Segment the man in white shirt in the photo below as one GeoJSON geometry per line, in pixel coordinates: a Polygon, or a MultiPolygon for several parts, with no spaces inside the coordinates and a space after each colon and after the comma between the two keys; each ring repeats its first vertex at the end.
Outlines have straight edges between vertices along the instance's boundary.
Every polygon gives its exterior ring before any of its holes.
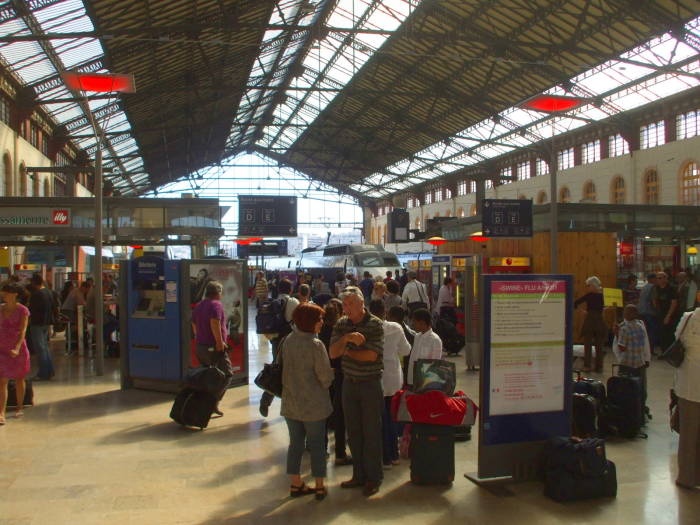
{"type": "Polygon", "coordinates": [[[420,308],[429,308],[428,296],[423,283],[417,280],[417,275],[415,271],[410,271],[408,274],[409,281],[404,288],[402,295],[403,302],[411,313],[420,308]]]}
{"type": "Polygon", "coordinates": [[[432,328],[430,312],[426,309],[417,309],[411,316],[416,334],[409,360],[407,384],[413,386],[413,381],[414,363],[419,359],[442,359],[442,342],[439,336],[433,332],[432,328]]]}
{"type": "Polygon", "coordinates": [[[437,302],[435,307],[435,311],[439,316],[443,316],[443,309],[448,310],[454,313],[455,303],[455,298],[454,298],[452,285],[453,281],[451,277],[444,277],[443,284],[439,290],[437,302]]]}
{"type": "Polygon", "coordinates": [[[385,304],[381,299],[371,300],[369,307],[370,313],[383,320],[384,339],[383,364],[384,368],[381,380],[384,398],[384,411],[382,417],[383,443],[383,463],[385,468],[389,468],[393,465],[398,464],[399,455],[398,448],[398,439],[399,435],[398,428],[391,415],[391,401],[395,392],[401,389],[403,383],[402,358],[410,353],[411,347],[404,334],[403,327],[398,323],[385,320],[385,304]]]}

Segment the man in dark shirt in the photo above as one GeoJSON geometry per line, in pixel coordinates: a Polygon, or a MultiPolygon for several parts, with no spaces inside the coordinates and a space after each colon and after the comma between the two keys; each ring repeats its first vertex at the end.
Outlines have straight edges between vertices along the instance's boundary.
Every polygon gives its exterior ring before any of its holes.
{"type": "Polygon", "coordinates": [[[31,291],[28,307],[30,311],[29,334],[32,349],[38,355],[39,363],[39,370],[34,379],[39,380],[50,380],[55,374],[49,346],[49,328],[53,321],[54,302],[52,294],[44,285],[43,277],[35,272],[30,279],[31,291]]]}
{"type": "Polygon", "coordinates": [[[382,320],[368,313],[364,306],[364,298],[360,289],[356,287],[347,287],[340,297],[343,302],[343,310],[346,315],[337,321],[331,337],[330,354],[331,359],[342,357],[342,369],[344,377],[342,401],[349,443],[353,458],[353,478],[340,484],[342,488],[364,487],[364,494],[369,497],[377,492],[383,478],[382,461],[382,430],[381,421],[384,401],[381,380],[383,368],[383,348],[384,332],[382,320]]]}
{"type": "Polygon", "coordinates": [[[657,282],[652,293],[652,301],[657,313],[658,326],[660,327],[660,343],[662,352],[666,350],[673,342],[675,338],[675,330],[678,319],[678,297],[676,289],[670,284],[668,276],[664,271],[657,273],[657,282]]]}
{"type": "Polygon", "coordinates": [[[365,301],[365,306],[368,306],[369,302],[368,302],[374,288],[375,281],[373,280],[369,271],[365,271],[363,280],[359,282],[359,287],[364,295],[365,301]]]}

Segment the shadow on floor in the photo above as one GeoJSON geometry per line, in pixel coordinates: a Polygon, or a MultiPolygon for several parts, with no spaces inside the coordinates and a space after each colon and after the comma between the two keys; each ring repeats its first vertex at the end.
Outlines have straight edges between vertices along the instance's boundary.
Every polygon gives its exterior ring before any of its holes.
{"type": "Polygon", "coordinates": [[[37,401],[37,405],[32,408],[33,417],[37,420],[41,418],[51,423],[71,423],[82,420],[95,418],[116,413],[139,409],[162,403],[173,397],[169,394],[138,390],[123,391],[119,389],[81,396],[76,396],[57,401],[42,403],[39,395],[37,401]]]}

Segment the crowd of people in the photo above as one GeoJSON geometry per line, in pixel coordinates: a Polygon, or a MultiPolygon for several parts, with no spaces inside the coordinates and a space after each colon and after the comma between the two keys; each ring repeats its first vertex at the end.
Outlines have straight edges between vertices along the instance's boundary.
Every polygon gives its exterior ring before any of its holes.
{"type": "MultiPolygon", "coordinates": [[[[287,459],[287,473],[290,478],[290,496],[313,494],[318,499],[326,498],[326,461],[330,432],[334,434],[334,461],[337,466],[352,465],[352,477],[340,484],[342,489],[361,488],[366,496],[374,495],[381,485],[384,470],[398,464],[399,425],[393,421],[390,412],[390,399],[402,387],[411,387],[411,367],[417,359],[442,358],[442,341],[432,330],[432,319],[427,291],[414,272],[398,272],[374,277],[367,271],[359,282],[350,274],[338,274],[332,286],[321,276],[301,275],[295,287],[290,280],[259,274],[254,288],[257,305],[273,297],[282,300],[284,317],[289,324],[288,330],[269,335],[274,359],[283,365],[283,390],[281,400],[281,414],[287,423],[290,441],[287,459]],[[305,449],[309,449],[314,487],[307,486],[300,477],[301,458],[305,449]]],[[[273,398],[272,394],[263,392],[259,411],[266,417],[273,398]]]]}
{"type": "Polygon", "coordinates": [[[690,489],[700,486],[700,381],[700,301],[697,282],[689,271],[681,271],[671,280],[669,271],[648,273],[644,286],[639,289],[636,276],[630,275],[623,293],[622,321],[609,327],[604,318],[604,295],[600,278],[593,276],[586,280],[587,293],[574,302],[575,306],[586,304],[586,315],[580,334],[584,342],[584,371],[602,372],[605,345],[610,336],[614,335],[611,345],[621,374],[640,378],[644,406],[647,399],[647,370],[654,355],[662,359],[664,354],[677,340],[681,342],[685,352],[683,361],[676,371],[671,397],[678,398],[678,424],[679,440],[677,485],[690,489]],[[592,367],[592,348],[595,347],[595,366],[592,367]]]}
{"type": "MultiPolygon", "coordinates": [[[[32,355],[36,360],[37,370],[31,381],[50,381],[55,375],[50,338],[67,320],[75,330],[79,306],[84,306],[87,320],[94,318],[95,304],[93,281],[90,277],[78,286],[72,281],[67,281],[60,293],[56,292],[40,273],[34,273],[25,284],[15,274],[0,285],[0,296],[2,300],[0,306],[0,425],[6,424],[6,408],[9,382],[13,381],[15,396],[15,417],[21,418],[24,414],[24,396],[27,377],[30,372],[32,355]]],[[[116,319],[110,314],[105,317],[105,334],[110,335],[117,327],[116,319]]],[[[103,284],[106,293],[113,293],[116,285],[109,275],[103,284]]]]}

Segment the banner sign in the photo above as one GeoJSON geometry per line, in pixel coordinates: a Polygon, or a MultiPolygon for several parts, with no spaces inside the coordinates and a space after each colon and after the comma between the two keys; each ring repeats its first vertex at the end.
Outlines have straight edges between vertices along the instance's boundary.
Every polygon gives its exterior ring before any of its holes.
{"type": "Polygon", "coordinates": [[[510,443],[542,440],[554,435],[568,435],[570,422],[569,415],[571,403],[571,353],[572,283],[571,276],[557,275],[485,275],[484,350],[483,376],[484,386],[482,401],[485,427],[485,444],[510,443]]]}
{"type": "Polygon", "coordinates": [[[30,207],[2,207],[0,210],[0,227],[42,227],[40,228],[66,227],[71,225],[71,210],[66,208],[30,207]]]}

